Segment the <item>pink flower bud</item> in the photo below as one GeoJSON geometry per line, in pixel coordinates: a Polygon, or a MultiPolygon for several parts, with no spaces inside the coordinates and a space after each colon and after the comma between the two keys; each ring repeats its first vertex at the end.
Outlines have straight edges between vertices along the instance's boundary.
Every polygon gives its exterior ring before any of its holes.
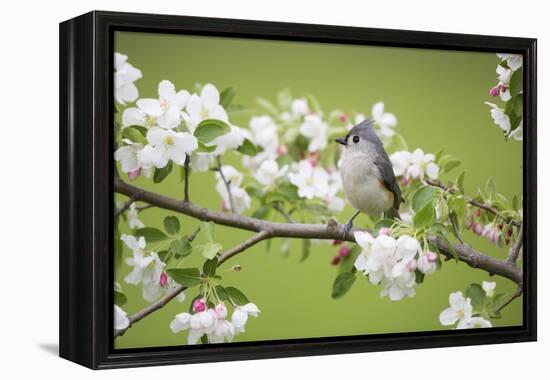
{"type": "Polygon", "coordinates": [[[346,113],[342,113],[339,117],[339,120],[344,123],[346,123],[348,120],[348,115],[346,113]]]}
{"type": "Polygon", "coordinates": [[[338,254],[338,256],[342,258],[343,258],[349,255],[350,251],[350,250],[347,246],[343,246],[339,249],[338,254]]]}
{"type": "Polygon", "coordinates": [[[161,287],[165,287],[167,283],[168,279],[168,278],[167,274],[163,272],[160,276],[160,280],[159,282],[161,287]]]}
{"type": "Polygon", "coordinates": [[[437,253],[433,252],[428,252],[427,254],[427,258],[429,262],[433,262],[432,263],[437,261],[438,257],[437,253]]]}
{"type": "Polygon", "coordinates": [[[512,236],[513,232],[513,231],[512,227],[510,227],[507,232],[507,236],[510,237],[512,236]]]}
{"type": "Polygon", "coordinates": [[[415,260],[411,260],[407,265],[407,269],[411,272],[415,271],[417,267],[417,264],[415,260]]]}
{"type": "Polygon", "coordinates": [[[205,300],[201,298],[202,299],[195,299],[193,303],[193,310],[196,312],[201,312],[206,310],[207,306],[206,302],[205,300]]]}
{"type": "Polygon", "coordinates": [[[496,97],[497,96],[500,94],[500,86],[498,85],[493,87],[492,87],[489,92],[490,96],[496,97]]]}
{"type": "Polygon", "coordinates": [[[336,257],[335,255],[331,261],[331,265],[336,266],[341,262],[342,258],[341,256],[337,255],[336,257]]]}
{"type": "Polygon", "coordinates": [[[384,235],[391,236],[391,234],[392,230],[390,228],[384,227],[380,229],[379,232],[380,235],[384,235]]]}
{"type": "Polygon", "coordinates": [[[221,302],[215,306],[214,311],[218,319],[225,319],[227,316],[227,309],[224,303],[222,302],[221,302]]]}
{"type": "Polygon", "coordinates": [[[332,244],[333,246],[337,246],[342,244],[342,241],[340,240],[333,240],[332,244]]]}
{"type": "Polygon", "coordinates": [[[483,228],[481,224],[477,222],[473,224],[472,231],[477,235],[481,235],[483,230],[483,228]]]}
{"type": "Polygon", "coordinates": [[[287,149],[286,145],[279,145],[277,149],[277,155],[282,156],[288,154],[288,147],[287,149]]]}
{"type": "Polygon", "coordinates": [[[476,216],[479,217],[480,217],[481,213],[481,209],[478,208],[476,211],[476,216]]]}
{"type": "Polygon", "coordinates": [[[409,184],[410,180],[409,176],[404,176],[401,181],[401,182],[403,186],[407,186],[409,184]]]}
{"type": "Polygon", "coordinates": [[[140,176],[141,172],[141,168],[137,168],[139,169],[129,172],[128,173],[128,178],[129,180],[133,180],[140,176]]]}

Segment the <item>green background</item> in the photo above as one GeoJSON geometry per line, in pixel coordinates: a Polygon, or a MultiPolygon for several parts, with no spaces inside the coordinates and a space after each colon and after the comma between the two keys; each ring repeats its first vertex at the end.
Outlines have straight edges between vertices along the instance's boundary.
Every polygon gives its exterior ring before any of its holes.
{"type": "MultiPolygon", "coordinates": [[[[472,194],[492,176],[503,194],[511,199],[514,193],[522,194],[522,146],[518,141],[505,141],[499,128],[494,125],[484,101],[492,101],[487,92],[496,82],[497,57],[491,53],[467,52],[341,45],[117,32],[115,36],[115,50],[129,56],[129,62],[142,71],[144,77],[136,82],[141,97],[157,97],[157,86],[162,79],[170,79],[178,89],[192,90],[195,83],[213,83],[221,90],[232,85],[238,93],[234,102],[252,108],[256,96],[274,101],[279,90],[289,87],[296,98],[310,92],[317,97],[326,114],[333,109],[354,110],[370,115],[372,104],[384,100],[387,110],[398,117],[397,129],[405,138],[411,150],[420,147],[426,152],[435,153],[443,147],[450,153],[462,159],[467,193],[472,194]]],[[[223,273],[223,286],[238,286],[261,310],[261,317],[249,319],[246,333],[237,336],[234,341],[250,341],[435,330],[447,329],[439,324],[438,314],[448,306],[448,294],[458,290],[465,291],[470,282],[497,281],[497,291],[512,292],[515,288],[512,282],[451,261],[444,263],[443,269],[425,278],[415,297],[396,302],[379,298],[380,287],[371,285],[366,278],[359,277],[350,292],[342,299],[331,300],[331,286],[338,270],[329,264],[338,249],[325,242],[312,245],[310,258],[300,264],[301,244],[294,240],[289,258],[279,255],[279,241],[274,240],[268,254],[264,242],[230,260],[219,269],[219,273],[239,263],[243,271],[223,273]]],[[[188,310],[190,300],[197,294],[191,289],[183,305],[175,301],[138,323],[115,341],[115,348],[179,345],[187,343],[186,332],[173,334],[168,327],[175,315],[188,310]]],[[[220,209],[220,196],[214,191],[215,180],[212,173],[198,173],[191,176],[191,201],[215,209],[220,209]]],[[[130,315],[148,305],[141,295],[141,288],[124,283],[123,279],[131,268],[125,264],[116,276],[129,300],[124,308],[130,315]]],[[[172,175],[159,186],[141,178],[133,184],[178,198],[182,198],[183,188],[178,175],[172,175]]],[[[522,324],[522,300],[514,302],[504,310],[502,320],[492,320],[494,326],[512,326],[522,324]]],[[[226,249],[248,237],[251,233],[217,226],[217,239],[226,249]]],[[[466,239],[478,249],[499,258],[506,257],[507,249],[494,247],[484,239],[468,234],[466,239]]],[[[151,209],[141,212],[141,220],[148,226],[161,228],[164,216],[176,213],[151,209]]],[[[180,215],[184,233],[191,233],[198,224],[195,220],[180,215]]],[[[231,118],[232,124],[247,127],[249,117],[242,113],[231,118]]],[[[195,254],[187,258],[186,266],[201,266],[202,258],[195,254]]],[[[353,211],[348,207],[336,218],[344,223],[353,211]]],[[[240,157],[230,155],[224,161],[239,167],[240,157]]],[[[449,179],[456,177],[462,169],[454,169],[449,179]]],[[[355,225],[366,222],[361,215],[355,225]]],[[[121,231],[127,231],[125,223],[121,222],[121,231]]],[[[131,253],[125,248],[125,258],[131,253]]]]}

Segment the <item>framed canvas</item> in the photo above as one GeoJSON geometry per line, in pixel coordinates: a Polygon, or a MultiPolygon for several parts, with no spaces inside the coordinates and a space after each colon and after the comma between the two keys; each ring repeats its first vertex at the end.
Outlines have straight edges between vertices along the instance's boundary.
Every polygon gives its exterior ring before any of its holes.
{"type": "Polygon", "coordinates": [[[471,35],[95,11],[60,23],[60,356],[91,368],[108,368],[529,341],[536,340],[536,39],[471,35]]]}

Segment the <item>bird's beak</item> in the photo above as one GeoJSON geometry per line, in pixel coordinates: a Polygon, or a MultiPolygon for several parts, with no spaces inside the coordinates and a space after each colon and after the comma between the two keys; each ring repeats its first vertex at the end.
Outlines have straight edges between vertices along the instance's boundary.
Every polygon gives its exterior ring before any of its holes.
{"type": "Polygon", "coordinates": [[[347,142],[346,138],[342,137],[338,138],[336,138],[335,141],[340,144],[344,146],[347,146],[347,142]]]}

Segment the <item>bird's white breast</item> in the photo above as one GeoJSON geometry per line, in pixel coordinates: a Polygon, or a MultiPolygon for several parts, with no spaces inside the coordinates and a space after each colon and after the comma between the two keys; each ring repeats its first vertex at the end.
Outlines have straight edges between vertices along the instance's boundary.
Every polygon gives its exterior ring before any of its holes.
{"type": "Polygon", "coordinates": [[[376,215],[386,211],[390,209],[393,203],[393,194],[386,188],[381,179],[380,173],[374,163],[373,158],[369,153],[355,152],[344,149],[342,153],[342,161],[340,167],[343,187],[347,198],[353,207],[367,214],[376,215]]]}

